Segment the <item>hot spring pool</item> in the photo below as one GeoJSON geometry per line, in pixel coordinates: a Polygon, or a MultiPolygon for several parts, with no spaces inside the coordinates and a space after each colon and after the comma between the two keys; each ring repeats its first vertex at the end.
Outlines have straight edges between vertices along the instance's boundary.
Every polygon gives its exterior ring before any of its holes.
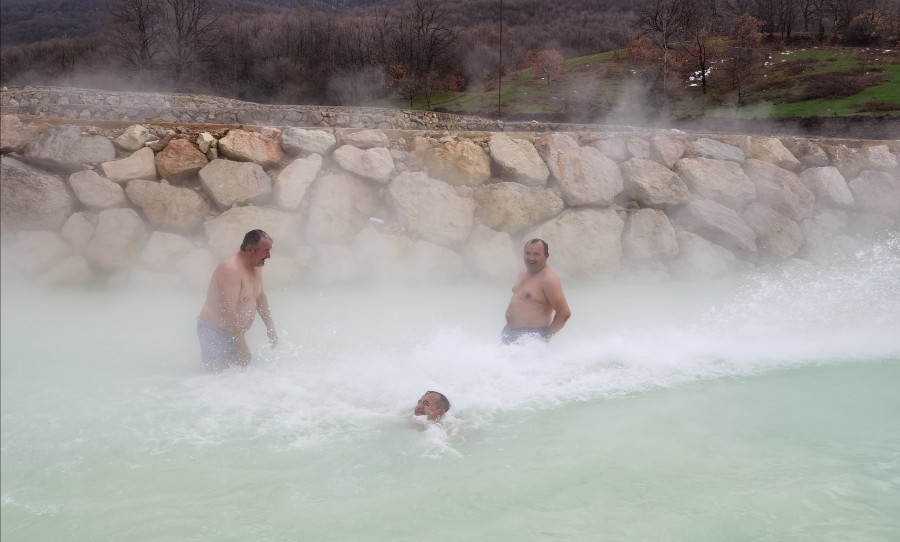
{"type": "Polygon", "coordinates": [[[256,358],[250,369],[204,374],[194,329],[202,292],[51,291],[4,285],[2,295],[2,477],[0,527],[3,541],[384,540],[497,540],[508,536],[527,541],[894,541],[900,537],[900,257],[890,250],[857,269],[793,275],[759,275],[715,283],[564,285],[575,316],[550,345],[530,343],[501,347],[497,340],[512,283],[268,291],[281,345],[271,352],[259,321],[248,336],[256,358]],[[446,392],[453,405],[445,426],[426,426],[409,416],[417,399],[427,388],[446,392]]]}

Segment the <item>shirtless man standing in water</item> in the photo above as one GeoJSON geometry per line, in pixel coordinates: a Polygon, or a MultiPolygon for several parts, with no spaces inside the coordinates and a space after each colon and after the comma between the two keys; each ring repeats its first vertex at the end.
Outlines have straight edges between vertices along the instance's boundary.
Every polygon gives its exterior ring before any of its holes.
{"type": "Polygon", "coordinates": [[[205,304],[199,316],[197,329],[201,347],[201,358],[209,369],[219,371],[232,364],[247,365],[250,361],[251,355],[244,336],[254,321],[255,313],[259,313],[267,329],[267,333],[272,349],[277,345],[278,338],[270,313],[268,302],[262,286],[261,268],[269,257],[274,242],[264,231],[256,229],[247,233],[238,252],[220,263],[212,275],[205,304]]]}
{"type": "Polygon", "coordinates": [[[572,314],[563,293],[559,277],[546,263],[549,256],[549,249],[547,243],[540,239],[532,239],[524,245],[524,259],[526,270],[521,273],[513,289],[513,294],[506,312],[507,324],[500,335],[504,344],[509,344],[524,336],[534,336],[548,340],[562,328],[572,314]]]}

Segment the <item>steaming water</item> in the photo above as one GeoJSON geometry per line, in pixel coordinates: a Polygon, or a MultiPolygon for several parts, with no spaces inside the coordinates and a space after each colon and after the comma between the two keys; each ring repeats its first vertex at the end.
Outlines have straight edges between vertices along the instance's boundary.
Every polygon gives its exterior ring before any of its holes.
{"type": "Polygon", "coordinates": [[[496,540],[512,534],[516,540],[886,541],[900,538],[900,252],[895,242],[867,253],[855,267],[804,273],[800,268],[712,283],[566,285],[574,317],[552,344],[528,343],[503,348],[496,343],[511,284],[286,290],[268,291],[282,345],[271,352],[259,322],[248,335],[257,360],[251,368],[210,375],[200,370],[194,320],[203,299],[194,293],[46,292],[3,286],[2,308],[2,541],[66,540],[176,541],[181,540],[496,540]],[[444,426],[427,425],[409,416],[416,400],[428,388],[445,392],[454,403],[444,426]]]}

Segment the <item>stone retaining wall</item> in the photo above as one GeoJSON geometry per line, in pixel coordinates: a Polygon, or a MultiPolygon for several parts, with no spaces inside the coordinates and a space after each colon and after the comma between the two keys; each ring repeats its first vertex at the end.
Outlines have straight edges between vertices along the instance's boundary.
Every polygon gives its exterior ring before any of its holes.
{"type": "Polygon", "coordinates": [[[222,129],[212,133],[139,124],[123,129],[24,123],[14,116],[2,116],[2,197],[3,277],[29,277],[53,284],[148,284],[205,286],[217,261],[237,250],[244,232],[261,227],[275,238],[274,256],[266,266],[266,282],[283,286],[378,279],[409,281],[481,277],[511,282],[519,269],[523,240],[541,236],[551,244],[551,263],[567,281],[588,281],[625,276],[664,280],[717,277],[771,265],[826,265],[855,258],[861,248],[900,231],[900,142],[813,140],[793,137],[707,136],[668,131],[617,132],[516,132],[295,128],[222,129]]]}
{"type": "Polygon", "coordinates": [[[272,126],[365,128],[418,130],[489,131],[517,130],[546,131],[629,131],[629,127],[562,123],[530,122],[507,122],[477,117],[434,112],[362,107],[340,107],[297,105],[268,105],[210,96],[167,93],[122,92],[62,87],[12,87],[0,92],[0,113],[5,114],[70,119],[84,121],[121,121],[272,126]]]}

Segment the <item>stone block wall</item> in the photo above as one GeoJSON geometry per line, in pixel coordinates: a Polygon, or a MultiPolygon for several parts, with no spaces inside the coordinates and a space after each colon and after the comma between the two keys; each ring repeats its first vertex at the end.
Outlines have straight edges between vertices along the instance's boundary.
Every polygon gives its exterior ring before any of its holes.
{"type": "Polygon", "coordinates": [[[626,276],[659,280],[713,278],[770,265],[824,265],[852,259],[861,247],[900,233],[900,142],[815,140],[791,137],[711,136],[670,131],[599,132],[595,131],[514,132],[290,127],[220,128],[209,132],[136,123],[126,129],[28,123],[8,114],[2,117],[2,199],[3,275],[56,284],[146,284],[205,287],[216,262],[236,251],[246,230],[263,228],[276,240],[272,259],[266,264],[266,284],[290,286],[371,280],[426,281],[484,278],[511,282],[520,268],[523,241],[539,236],[550,244],[550,263],[566,281],[606,280],[626,276]]]}
{"type": "Polygon", "coordinates": [[[0,95],[0,114],[72,119],[82,121],[120,121],[269,126],[368,128],[417,130],[432,129],[488,131],[517,130],[547,131],[551,130],[570,131],[590,130],[595,131],[628,131],[629,127],[563,123],[529,122],[507,122],[479,117],[427,111],[415,111],[380,108],[295,105],[268,105],[210,96],[169,93],[122,92],[63,87],[13,87],[4,89],[0,95]]]}

